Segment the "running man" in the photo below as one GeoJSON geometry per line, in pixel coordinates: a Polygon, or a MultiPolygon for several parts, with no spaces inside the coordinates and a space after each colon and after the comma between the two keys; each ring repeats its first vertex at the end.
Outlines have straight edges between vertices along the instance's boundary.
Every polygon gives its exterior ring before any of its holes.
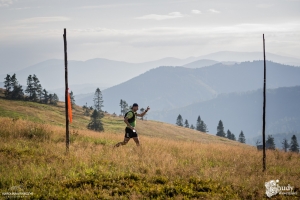
{"type": "Polygon", "coordinates": [[[137,116],[142,117],[146,114],[149,109],[150,109],[148,105],[147,109],[142,113],[140,114],[135,113],[138,111],[138,104],[136,103],[134,103],[131,110],[126,113],[124,117],[124,122],[125,122],[127,126],[125,129],[125,134],[124,141],[116,144],[115,147],[119,147],[121,145],[126,145],[132,137],[135,142],[138,147],[140,144],[139,140],[138,135],[135,129],[136,123],[136,118],[137,116]]]}

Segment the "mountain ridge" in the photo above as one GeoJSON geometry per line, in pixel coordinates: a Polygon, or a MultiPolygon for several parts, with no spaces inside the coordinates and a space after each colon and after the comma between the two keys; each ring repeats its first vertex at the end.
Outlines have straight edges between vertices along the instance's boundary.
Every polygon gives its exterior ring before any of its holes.
{"type": "MultiPolygon", "coordinates": [[[[194,69],[179,67],[160,67],[144,73],[128,81],[106,89],[102,91],[104,99],[104,110],[111,112],[118,112],[118,107],[120,99],[126,100],[129,103],[139,102],[143,107],[152,104],[153,110],[166,110],[186,106],[192,103],[209,100],[216,97],[217,94],[225,93],[242,92],[255,90],[263,87],[263,61],[255,61],[253,62],[245,62],[233,65],[226,65],[219,63],[211,66],[194,69]]],[[[267,73],[267,87],[271,88],[286,87],[300,85],[300,80],[296,77],[300,76],[300,68],[271,62],[267,61],[268,68],[267,73]]],[[[88,98],[77,99],[78,104],[83,106],[87,101],[89,105],[92,105],[92,92],[88,98]]]]}
{"type": "MultiPolygon", "coordinates": [[[[70,85],[87,84],[91,84],[90,80],[98,80],[94,82],[100,87],[110,87],[126,81],[151,69],[161,66],[191,66],[194,61],[203,62],[208,59],[213,61],[209,65],[214,64],[214,62],[240,62],[258,60],[262,60],[262,52],[243,52],[221,51],[205,55],[189,57],[183,59],[171,57],[162,58],[157,60],[138,63],[119,61],[103,58],[96,58],[83,61],[71,60],[68,61],[69,69],[69,73],[70,85]],[[85,68],[92,71],[89,74],[85,75],[86,73],[85,68]],[[124,75],[122,76],[112,72],[118,72],[124,75]],[[101,75],[104,73],[99,69],[105,70],[105,75],[101,75]],[[84,76],[83,79],[79,79],[80,75],[84,76]],[[94,75],[98,73],[98,78],[94,75]],[[86,78],[91,75],[90,79],[86,78]],[[109,75],[110,79],[106,79],[109,75]],[[103,66],[100,69],[99,66],[103,66]],[[125,68],[129,68],[126,71],[125,68]],[[131,73],[127,72],[131,70],[131,73]]],[[[61,59],[48,59],[48,60],[36,63],[27,67],[24,67],[18,70],[4,70],[0,75],[0,79],[4,78],[7,73],[11,74],[15,73],[20,77],[19,81],[24,85],[29,74],[36,73],[40,79],[44,84],[46,88],[53,90],[63,87],[64,75],[63,77],[64,61],[61,59]],[[57,79],[56,83],[51,83],[48,73],[57,79]],[[42,68],[46,72],[40,72],[42,68]]],[[[279,63],[300,66],[300,59],[291,57],[276,55],[278,54],[267,53],[267,59],[279,63]]],[[[206,66],[208,64],[195,66],[193,68],[206,66]]]]}

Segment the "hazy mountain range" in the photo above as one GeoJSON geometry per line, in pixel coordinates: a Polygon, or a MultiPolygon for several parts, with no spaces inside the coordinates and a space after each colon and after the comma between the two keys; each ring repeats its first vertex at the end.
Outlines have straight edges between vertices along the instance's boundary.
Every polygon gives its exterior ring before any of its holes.
{"type": "MultiPolygon", "coordinates": [[[[263,60],[263,53],[261,52],[241,52],[225,51],[221,51],[219,52],[197,57],[199,59],[209,59],[219,61],[232,61],[241,62],[248,61],[263,60]]],[[[274,62],[289,65],[296,66],[300,66],[300,59],[286,56],[283,56],[275,54],[270,53],[266,53],[266,59],[274,62]]]]}
{"type": "MultiPolygon", "coordinates": [[[[98,58],[85,61],[74,61],[70,60],[68,63],[69,69],[69,83],[70,89],[77,94],[88,93],[94,91],[97,86],[103,89],[116,85],[131,79],[151,69],[161,66],[184,66],[188,68],[198,68],[206,66],[210,66],[220,62],[224,64],[233,64],[237,62],[259,60],[263,59],[261,52],[234,52],[224,51],[197,57],[191,57],[184,59],[173,58],[171,57],[149,62],[139,63],[131,63],[98,58]]],[[[53,92],[63,95],[64,91],[64,63],[62,59],[52,59],[28,67],[24,67],[20,70],[16,70],[7,67],[1,66],[0,81],[2,82],[7,73],[11,74],[16,73],[19,81],[22,85],[26,85],[26,80],[29,74],[36,74],[40,80],[43,87],[53,92]]],[[[291,64],[300,66],[300,59],[288,57],[267,53],[267,59],[278,63],[291,64]]]]}
{"type": "MultiPolygon", "coordinates": [[[[212,66],[192,69],[181,67],[161,67],[154,69],[123,83],[103,90],[104,102],[104,110],[111,112],[119,112],[118,106],[120,99],[124,99],[129,103],[137,102],[144,106],[151,105],[153,110],[168,110],[185,106],[197,102],[209,100],[214,98],[219,94],[224,93],[243,92],[250,91],[262,88],[263,84],[263,61],[256,61],[252,62],[245,62],[233,65],[226,65],[219,63],[212,66]]],[[[267,62],[267,87],[271,88],[286,87],[300,85],[300,68],[280,64],[271,62],[267,62]]],[[[89,97],[87,94],[84,98],[76,98],[77,103],[80,105],[87,103],[92,106],[92,92],[89,97]]]]}
{"type": "MultiPolygon", "coordinates": [[[[71,90],[77,94],[92,92],[98,87],[103,89],[119,84],[143,73],[151,69],[161,66],[167,65],[171,66],[176,65],[184,65],[195,60],[195,58],[183,59],[169,58],[143,63],[128,63],[98,58],[85,61],[68,61],[69,81],[69,86],[71,90]]],[[[18,80],[22,85],[26,85],[26,80],[29,74],[36,74],[44,88],[62,95],[64,94],[64,60],[51,59],[15,72],[14,71],[9,73],[10,74],[16,73],[18,80]]],[[[0,75],[0,80],[3,80],[7,73],[0,75]]],[[[200,67],[205,65],[203,63],[200,67]]],[[[217,61],[213,61],[214,64],[217,61]]]]}

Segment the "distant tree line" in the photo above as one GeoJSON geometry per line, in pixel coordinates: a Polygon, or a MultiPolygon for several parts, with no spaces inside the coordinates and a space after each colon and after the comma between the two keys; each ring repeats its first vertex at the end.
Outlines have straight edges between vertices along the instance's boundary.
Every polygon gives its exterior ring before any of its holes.
{"type": "MultiPolygon", "coordinates": [[[[291,138],[290,144],[286,138],[284,139],[283,140],[281,144],[282,144],[282,148],[286,153],[289,149],[290,152],[294,152],[299,153],[299,146],[296,135],[293,135],[291,138]]],[[[276,146],[275,144],[274,137],[272,135],[268,135],[266,142],[266,149],[268,149],[275,150],[276,146]]],[[[261,146],[262,145],[257,145],[261,143],[261,142],[258,141],[256,142],[257,146],[261,146]]]]}
{"type": "Polygon", "coordinates": [[[228,129],[226,133],[225,134],[224,127],[222,120],[219,120],[218,126],[217,127],[217,131],[216,135],[220,137],[228,138],[228,139],[236,141],[236,140],[240,142],[241,143],[246,143],[246,139],[244,134],[242,130],[240,133],[238,139],[236,139],[236,137],[234,133],[233,133],[228,129]]]}
{"type": "MultiPolygon", "coordinates": [[[[288,151],[295,152],[299,153],[299,146],[296,135],[294,135],[291,137],[291,141],[290,144],[286,138],[284,139],[283,140],[281,144],[282,144],[282,149],[286,152],[288,151]]],[[[276,146],[275,144],[274,137],[272,135],[268,135],[265,145],[267,150],[268,149],[275,150],[276,146]]],[[[263,149],[263,145],[258,145],[262,142],[258,141],[256,143],[258,151],[263,149]]]]}
{"type": "Polygon", "coordinates": [[[57,105],[57,103],[59,100],[58,96],[54,93],[52,94],[48,92],[45,88],[43,89],[41,84],[39,80],[35,74],[33,75],[29,75],[27,79],[27,86],[24,92],[22,85],[19,84],[15,74],[14,73],[11,77],[8,73],[5,79],[4,83],[5,93],[5,98],[15,100],[23,100],[37,102],[41,103],[57,105]]]}
{"type": "MultiPolygon", "coordinates": [[[[201,119],[200,114],[197,118],[196,123],[196,128],[193,124],[189,125],[189,123],[187,119],[183,122],[183,117],[179,114],[176,120],[176,125],[181,126],[187,128],[195,129],[201,132],[205,132],[204,133],[208,132],[207,126],[203,120],[201,119]]],[[[221,119],[217,127],[217,136],[227,138],[231,140],[236,140],[236,137],[234,133],[232,133],[228,128],[227,133],[225,133],[223,123],[221,119]]],[[[242,130],[241,133],[239,135],[238,141],[242,143],[246,143],[245,135],[244,134],[242,130]]]]}
{"type": "MultiPolygon", "coordinates": [[[[225,134],[224,127],[222,120],[220,120],[217,127],[217,131],[216,136],[227,138],[231,140],[237,141],[241,143],[246,143],[246,139],[243,131],[241,131],[237,139],[236,138],[235,134],[233,133],[228,129],[226,133],[225,134]]],[[[189,125],[189,123],[187,119],[183,120],[183,117],[179,114],[176,120],[176,125],[187,128],[195,129],[202,132],[208,132],[206,124],[204,122],[199,115],[196,122],[196,126],[195,128],[193,124],[189,125]]],[[[291,140],[290,144],[286,138],[282,142],[282,147],[285,152],[287,152],[288,148],[291,152],[299,152],[299,145],[297,140],[296,135],[293,135],[291,139],[291,140]]],[[[272,135],[268,135],[266,142],[266,148],[269,149],[274,149],[276,148],[274,140],[274,138],[272,135]]],[[[257,141],[256,143],[257,145],[261,142],[257,141]]]]}
{"type": "Polygon", "coordinates": [[[176,125],[187,128],[194,129],[195,129],[202,132],[208,132],[207,126],[201,118],[200,115],[198,117],[196,121],[196,128],[193,124],[189,125],[189,123],[187,119],[186,118],[184,122],[183,123],[183,119],[181,115],[182,114],[179,114],[176,121],[176,125]]]}
{"type": "MultiPolygon", "coordinates": [[[[204,133],[208,132],[207,126],[203,120],[201,119],[200,114],[197,118],[196,123],[196,128],[193,124],[189,125],[189,123],[187,119],[183,120],[183,117],[179,114],[176,120],[176,125],[187,128],[195,129],[201,132],[205,132],[204,133]]],[[[242,143],[246,143],[245,135],[244,134],[242,130],[240,133],[238,139],[236,139],[236,137],[234,133],[232,133],[228,128],[227,133],[225,133],[224,128],[224,126],[222,120],[220,120],[217,127],[217,131],[216,135],[220,137],[228,138],[228,139],[236,141],[237,140],[242,143]]]]}

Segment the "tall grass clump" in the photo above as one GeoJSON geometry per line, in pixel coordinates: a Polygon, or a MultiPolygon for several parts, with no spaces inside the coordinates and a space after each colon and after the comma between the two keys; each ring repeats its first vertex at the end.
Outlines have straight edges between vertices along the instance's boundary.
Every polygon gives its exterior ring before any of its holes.
{"type": "Polygon", "coordinates": [[[44,141],[49,140],[51,136],[53,133],[49,127],[47,125],[30,122],[15,118],[14,119],[8,118],[1,118],[0,129],[0,136],[3,140],[12,139],[26,139],[38,141],[44,141]]]}

